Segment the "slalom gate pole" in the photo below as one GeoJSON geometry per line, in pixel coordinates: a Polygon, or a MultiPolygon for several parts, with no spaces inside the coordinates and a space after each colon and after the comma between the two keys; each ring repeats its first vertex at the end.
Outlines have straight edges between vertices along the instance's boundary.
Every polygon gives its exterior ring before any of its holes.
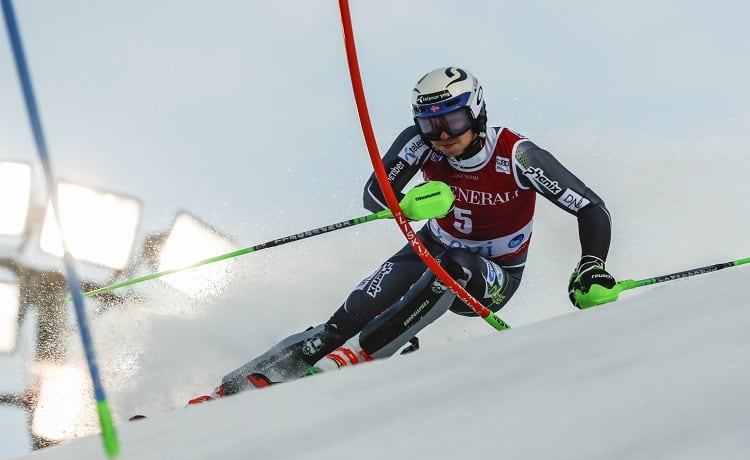
{"type": "MultiPolygon", "coordinates": [[[[618,282],[613,288],[609,289],[603,288],[594,290],[588,295],[583,295],[584,303],[579,297],[579,304],[581,304],[582,308],[586,308],[617,300],[620,293],[624,291],[654,284],[661,283],[708,273],[724,269],[750,263],[750,258],[745,258],[732,261],[726,262],[700,267],[665,275],[638,280],[629,279],[618,282]]],[[[592,288],[597,288],[600,286],[595,286],[592,288]]]]}
{"type": "Polygon", "coordinates": [[[415,252],[437,277],[460,299],[482,318],[497,330],[502,330],[510,328],[499,316],[487,308],[472,296],[445,271],[428,251],[413,230],[401,209],[391,185],[379,154],[377,145],[368,111],[359,68],[348,0],[339,0],[339,6],[342,22],[347,59],[354,95],[365,140],[377,180],[398,226],[415,252]]]}
{"type": "MultiPolygon", "coordinates": [[[[250,247],[198,261],[179,268],[169,269],[121,282],[83,293],[83,297],[89,297],[179,272],[257,251],[290,243],[326,233],[381,219],[391,218],[392,214],[390,208],[372,214],[324,226],[272,240],[250,247]]],[[[445,183],[438,181],[431,181],[414,188],[402,199],[402,205],[408,218],[412,220],[421,220],[444,216],[450,209],[454,200],[452,192],[445,183]]],[[[71,296],[65,300],[70,301],[71,296]]]]}
{"type": "MultiPolygon", "coordinates": [[[[107,456],[114,457],[118,455],[120,448],[113,423],[110,408],[100,379],[90,332],[85,311],[84,300],[81,294],[80,280],[74,266],[74,261],[67,248],[61,226],[64,253],[63,258],[68,287],[72,295],[75,312],[94,392],[104,446],[107,456]]],[[[57,191],[57,184],[52,168],[46,145],[45,139],[22,44],[20,34],[11,0],[2,0],[2,7],[6,25],[29,118],[39,158],[44,170],[47,191],[52,203],[53,211],[59,227],[61,223],[57,191]]]]}

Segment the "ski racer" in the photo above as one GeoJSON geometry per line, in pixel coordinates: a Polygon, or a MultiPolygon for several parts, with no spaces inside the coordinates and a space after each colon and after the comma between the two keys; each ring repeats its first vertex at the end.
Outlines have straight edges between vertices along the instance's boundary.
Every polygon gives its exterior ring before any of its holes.
{"type": "MultiPolygon", "coordinates": [[[[474,297],[495,313],[506,304],[517,289],[522,277],[533,228],[535,200],[539,194],[562,210],[577,217],[581,256],[569,279],[569,299],[579,308],[579,296],[587,294],[592,284],[611,289],[616,281],[604,268],[611,237],[610,215],[602,199],[566,168],[550,153],[523,136],[504,127],[487,127],[487,116],[482,86],[472,74],[461,68],[447,67],[430,71],[416,83],[411,96],[414,123],[403,130],[385,154],[383,161],[390,183],[400,200],[409,180],[421,171],[425,180],[438,180],[447,183],[455,195],[454,208],[446,217],[429,220],[418,232],[419,238],[446,271],[474,297]]],[[[460,315],[476,315],[433,274],[407,244],[362,281],[325,323],[287,337],[263,354],[225,376],[211,396],[202,396],[190,402],[197,403],[237,393],[244,390],[299,378],[306,374],[333,369],[395,354],[414,338],[419,331],[449,310],[460,315]]],[[[388,208],[373,174],[364,187],[364,207],[373,212],[388,208]]]]}

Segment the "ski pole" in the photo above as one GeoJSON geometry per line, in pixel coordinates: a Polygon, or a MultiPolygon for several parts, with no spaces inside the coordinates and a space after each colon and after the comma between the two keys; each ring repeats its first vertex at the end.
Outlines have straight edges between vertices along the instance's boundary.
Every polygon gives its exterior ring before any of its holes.
{"type": "MultiPolygon", "coordinates": [[[[112,418],[110,407],[99,374],[92,337],[85,311],[84,299],[81,293],[81,285],[79,276],[75,268],[73,258],[68,249],[64,233],[61,227],[63,254],[62,258],[67,284],[72,296],[74,310],[93,388],[105,452],[108,457],[115,458],[121,449],[112,418]]],[[[59,201],[57,195],[57,183],[49,154],[33,87],[31,77],[22,43],[20,32],[11,0],[2,0],[2,9],[23,96],[38,156],[43,169],[48,196],[52,204],[52,209],[58,223],[61,223],[59,201]]]]}
{"type": "MultiPolygon", "coordinates": [[[[391,209],[386,209],[379,212],[279,238],[246,248],[198,261],[182,267],[170,269],[128,280],[83,293],[84,297],[90,297],[119,288],[129,286],[175,273],[235,257],[268,248],[278,246],[368,222],[393,217],[391,209]]],[[[449,212],[453,204],[454,196],[448,185],[439,181],[429,181],[410,189],[400,203],[405,214],[410,220],[420,220],[443,217],[449,212]]]]}
{"type": "Polygon", "coordinates": [[[634,280],[630,279],[617,282],[613,288],[609,289],[594,284],[591,289],[587,294],[577,291],[577,299],[582,308],[587,308],[617,300],[620,293],[624,291],[641,287],[653,284],[662,283],[670,281],[717,271],[723,269],[745,264],[750,263],[750,258],[744,258],[733,261],[715,264],[674,273],[640,280],[634,280]]]}

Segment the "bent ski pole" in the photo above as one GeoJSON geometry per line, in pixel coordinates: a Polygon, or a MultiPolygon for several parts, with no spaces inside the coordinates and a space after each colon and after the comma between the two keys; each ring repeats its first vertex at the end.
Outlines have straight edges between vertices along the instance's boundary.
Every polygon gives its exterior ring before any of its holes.
{"type": "MultiPolygon", "coordinates": [[[[379,212],[283,237],[253,246],[195,262],[179,268],[169,269],[107,286],[83,293],[86,298],[123,287],[129,286],[175,273],[235,257],[268,248],[278,246],[368,222],[393,217],[391,209],[386,209],[379,212]]],[[[454,196],[448,185],[439,181],[430,181],[416,186],[410,190],[400,202],[405,215],[412,221],[443,217],[451,210],[454,200],[454,196]]],[[[68,301],[72,298],[68,297],[68,301]]]]}
{"type": "Polygon", "coordinates": [[[635,280],[629,279],[618,282],[613,288],[609,289],[594,284],[591,289],[586,295],[577,290],[577,299],[582,308],[587,308],[617,300],[620,293],[624,291],[648,285],[666,282],[670,281],[717,271],[722,269],[750,263],[750,258],[745,258],[732,261],[687,270],[670,274],[639,280],[635,280]]]}

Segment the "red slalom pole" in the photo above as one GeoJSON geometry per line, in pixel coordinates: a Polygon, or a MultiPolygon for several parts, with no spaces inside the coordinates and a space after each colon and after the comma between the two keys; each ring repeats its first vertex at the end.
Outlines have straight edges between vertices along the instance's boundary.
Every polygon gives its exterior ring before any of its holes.
{"type": "Polygon", "coordinates": [[[419,239],[402,211],[391,185],[381,159],[372,127],[361,78],[353,33],[348,0],[339,0],[339,4],[343,28],[347,60],[354,94],[361,125],[369,154],[377,180],[396,223],[415,252],[430,269],[453,293],[487,322],[499,331],[510,328],[508,324],[472,296],[445,271],[428,251],[419,239]]]}

